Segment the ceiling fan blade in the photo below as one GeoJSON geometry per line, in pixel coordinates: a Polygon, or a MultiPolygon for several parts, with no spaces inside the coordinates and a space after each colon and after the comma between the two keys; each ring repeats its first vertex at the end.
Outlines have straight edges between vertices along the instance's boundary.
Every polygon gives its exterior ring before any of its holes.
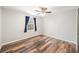
{"type": "Polygon", "coordinates": [[[39,12],[40,12],[42,11],[36,10],[34,11],[39,12]]]}
{"type": "Polygon", "coordinates": [[[41,14],[39,13],[35,14],[37,15],[41,14]]]}
{"type": "Polygon", "coordinates": [[[53,13],[51,11],[47,11],[44,13],[53,13]]]}

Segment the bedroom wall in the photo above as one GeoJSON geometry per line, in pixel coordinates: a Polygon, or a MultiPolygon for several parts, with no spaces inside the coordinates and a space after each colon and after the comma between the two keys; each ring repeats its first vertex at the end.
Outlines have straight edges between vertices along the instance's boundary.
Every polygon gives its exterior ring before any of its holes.
{"type": "Polygon", "coordinates": [[[2,26],[1,21],[1,6],[0,8],[0,49],[1,47],[1,41],[2,37],[1,32],[1,24],[2,26]]]}
{"type": "Polygon", "coordinates": [[[42,34],[53,37],[64,40],[69,41],[76,43],[76,9],[65,10],[64,12],[55,13],[51,15],[51,14],[47,16],[43,17],[45,18],[39,17],[37,17],[37,28],[38,26],[37,30],[39,30],[37,32],[33,31],[30,32],[29,30],[27,33],[24,33],[24,25],[25,21],[24,23],[25,19],[25,16],[30,14],[27,14],[27,13],[16,10],[4,8],[2,8],[2,45],[3,45],[10,42],[17,41],[18,40],[27,38],[41,34],[42,34]]]}
{"type": "MultiPolygon", "coordinates": [[[[41,34],[42,30],[41,32],[41,20],[43,20],[39,17],[37,17],[37,31],[36,32],[34,31],[29,31],[25,33],[24,32],[25,16],[30,15],[28,14],[27,13],[16,10],[6,8],[2,8],[2,45],[3,45],[10,42],[17,41],[18,40],[27,38],[41,34]]],[[[31,17],[33,17],[32,15],[31,17]]]]}
{"type": "Polygon", "coordinates": [[[63,40],[68,41],[75,43],[76,43],[76,27],[77,21],[77,17],[76,13],[77,15],[76,8],[72,9],[66,10],[62,12],[62,11],[57,13],[55,12],[51,15],[44,17],[44,34],[55,38],[63,40]]]}

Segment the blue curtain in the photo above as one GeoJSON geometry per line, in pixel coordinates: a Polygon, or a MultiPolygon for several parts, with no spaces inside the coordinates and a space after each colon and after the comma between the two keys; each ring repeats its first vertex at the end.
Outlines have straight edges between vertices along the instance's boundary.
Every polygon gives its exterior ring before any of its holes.
{"type": "Polygon", "coordinates": [[[25,24],[24,33],[27,32],[27,27],[29,20],[30,17],[29,16],[25,16],[25,24]]]}
{"type": "Polygon", "coordinates": [[[37,31],[36,20],[36,18],[34,18],[34,19],[35,31],[37,31]]]}

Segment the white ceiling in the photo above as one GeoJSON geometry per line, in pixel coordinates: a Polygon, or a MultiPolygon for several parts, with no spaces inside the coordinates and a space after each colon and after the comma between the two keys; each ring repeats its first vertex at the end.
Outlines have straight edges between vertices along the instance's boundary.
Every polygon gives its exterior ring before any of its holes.
{"type": "MultiPolygon", "coordinates": [[[[6,6],[3,8],[8,8],[18,10],[25,12],[31,15],[36,15],[37,13],[33,10],[39,10],[39,6],[6,6]]],[[[71,9],[78,8],[75,6],[45,6],[49,9],[48,10],[52,11],[52,13],[59,12],[71,9]]]]}

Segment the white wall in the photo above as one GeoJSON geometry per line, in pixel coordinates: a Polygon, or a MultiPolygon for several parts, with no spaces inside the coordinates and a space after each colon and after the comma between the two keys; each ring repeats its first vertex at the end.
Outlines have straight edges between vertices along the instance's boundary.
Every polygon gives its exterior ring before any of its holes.
{"type": "Polygon", "coordinates": [[[1,47],[1,41],[2,37],[1,36],[2,36],[1,33],[1,6],[0,8],[0,49],[1,47]]]}
{"type": "Polygon", "coordinates": [[[27,13],[15,10],[4,8],[2,8],[2,45],[7,43],[10,42],[18,40],[23,39],[34,36],[41,34],[41,18],[37,17],[37,31],[35,32],[36,31],[32,31],[24,33],[24,28],[25,20],[25,16],[29,15],[27,13]]]}
{"type": "Polygon", "coordinates": [[[51,15],[49,15],[43,18],[41,17],[37,17],[37,28],[38,26],[37,30],[39,30],[37,32],[33,31],[30,32],[29,30],[27,33],[24,33],[24,25],[25,21],[24,23],[25,19],[25,16],[29,15],[27,13],[11,9],[3,8],[2,9],[2,45],[8,43],[9,42],[16,41],[22,39],[29,38],[27,37],[35,36],[40,34],[44,34],[50,36],[60,39],[73,42],[76,43],[76,9],[72,9],[66,10],[62,12],[59,12],[58,14],[58,12],[51,15]]]}
{"type": "Polygon", "coordinates": [[[70,10],[66,10],[62,12],[62,11],[58,13],[55,13],[51,15],[44,17],[44,34],[50,36],[60,39],[73,42],[76,43],[76,19],[77,21],[76,16],[76,9],[68,9],[70,10]]]}

